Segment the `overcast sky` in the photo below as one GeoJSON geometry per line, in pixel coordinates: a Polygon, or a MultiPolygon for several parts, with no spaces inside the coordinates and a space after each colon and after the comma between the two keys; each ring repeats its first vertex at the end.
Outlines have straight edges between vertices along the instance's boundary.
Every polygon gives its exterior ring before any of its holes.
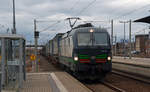
{"type": "MultiPolygon", "coordinates": [[[[105,21],[107,22],[99,22],[93,23],[97,26],[99,26],[109,28],[110,26],[109,20],[114,19],[114,33],[119,39],[122,38],[123,34],[123,24],[119,23],[120,20],[127,20],[131,19],[134,20],[146,16],[150,15],[150,0],[15,0],[16,2],[16,20],[17,26],[16,24],[17,32],[18,34],[22,34],[26,37],[27,41],[32,40],[33,42],[33,20],[37,18],[37,21],[50,21],[48,22],[38,22],[37,25],[37,30],[40,31],[44,30],[44,29],[48,28],[47,31],[40,33],[40,40],[39,38],[40,43],[45,43],[47,40],[52,38],[56,34],[60,32],[65,32],[69,30],[68,21],[64,21],[65,18],[69,17],[73,17],[77,16],[81,18],[83,22],[84,21],[89,21],[94,20],[105,21]],[[58,21],[61,20],[60,24],[56,21],[58,21]],[[49,26],[53,25],[53,27],[49,26]]],[[[6,33],[6,29],[9,28],[7,27],[12,28],[12,0],[0,0],[0,33],[6,33]]],[[[139,30],[146,28],[145,34],[146,33],[148,33],[148,24],[144,24],[140,23],[137,24],[133,23],[132,26],[132,32],[133,34],[138,33],[144,33],[145,32],[139,30]]],[[[126,26],[126,35],[128,35],[128,23],[126,26]]],[[[107,30],[110,32],[110,29],[107,30]]],[[[78,22],[81,23],[81,21],[78,22]]]]}

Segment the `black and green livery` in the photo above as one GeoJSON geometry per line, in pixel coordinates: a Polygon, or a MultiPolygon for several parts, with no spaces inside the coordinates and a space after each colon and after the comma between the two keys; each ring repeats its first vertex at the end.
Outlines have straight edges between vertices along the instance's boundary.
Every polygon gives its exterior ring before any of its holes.
{"type": "Polygon", "coordinates": [[[60,47],[59,45],[60,50],[59,59],[59,63],[66,67],[67,68],[72,71],[72,73],[83,78],[88,78],[92,79],[99,78],[103,78],[108,73],[112,70],[111,53],[111,49],[110,38],[109,34],[106,29],[98,28],[91,26],[86,27],[82,27],[80,26],[63,35],[60,41],[60,47]]]}
{"type": "Polygon", "coordinates": [[[59,64],[65,68],[67,70],[71,71],[71,73],[81,78],[99,79],[104,78],[107,73],[111,72],[112,68],[111,55],[111,51],[110,36],[106,29],[102,28],[97,28],[93,26],[90,24],[84,24],[86,25],[81,25],[75,28],[70,31],[66,32],[65,34],[61,34],[61,36],[57,36],[57,35],[52,39],[50,41],[47,45],[48,45],[49,49],[44,49],[48,52],[46,53],[52,56],[49,58],[56,58],[57,55],[58,60],[58,64],[59,64]],[[55,56],[54,52],[58,52],[56,54],[55,56]]]}

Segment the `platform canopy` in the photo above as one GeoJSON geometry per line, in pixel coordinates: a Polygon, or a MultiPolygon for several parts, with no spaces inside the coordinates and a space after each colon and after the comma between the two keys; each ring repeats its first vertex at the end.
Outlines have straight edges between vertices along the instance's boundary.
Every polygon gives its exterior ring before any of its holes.
{"type": "Polygon", "coordinates": [[[140,19],[138,19],[133,22],[138,22],[149,23],[150,25],[150,16],[145,17],[140,19]]]}

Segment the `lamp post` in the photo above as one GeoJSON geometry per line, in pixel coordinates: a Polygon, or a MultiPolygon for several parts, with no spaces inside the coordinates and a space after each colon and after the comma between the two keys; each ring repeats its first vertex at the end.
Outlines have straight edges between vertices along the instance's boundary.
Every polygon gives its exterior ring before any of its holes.
{"type": "Polygon", "coordinates": [[[133,21],[129,20],[129,48],[130,46],[129,51],[129,59],[133,58],[132,57],[131,53],[132,49],[132,48],[131,35],[131,29],[132,31],[131,24],[132,26],[131,22],[133,21]]]}
{"type": "Polygon", "coordinates": [[[13,29],[12,34],[16,34],[16,27],[15,14],[15,0],[13,0],[13,29]]]}
{"type": "Polygon", "coordinates": [[[34,32],[35,44],[35,58],[36,56],[35,61],[35,65],[36,69],[35,69],[37,73],[38,71],[38,58],[37,60],[38,53],[37,55],[38,51],[38,44],[39,32],[37,30],[36,24],[37,22],[35,18],[34,23],[34,32]]]}
{"type": "Polygon", "coordinates": [[[124,42],[123,40],[124,46],[124,52],[123,50],[124,54],[124,60],[125,58],[125,54],[126,48],[125,44],[126,34],[125,36],[126,32],[125,33],[126,28],[125,30],[126,26],[125,28],[126,23],[128,23],[128,21],[121,21],[119,22],[124,24],[124,42]]]}
{"type": "Polygon", "coordinates": [[[111,46],[112,56],[112,58],[114,54],[113,47],[113,34],[114,22],[115,21],[111,20],[111,46]]]}

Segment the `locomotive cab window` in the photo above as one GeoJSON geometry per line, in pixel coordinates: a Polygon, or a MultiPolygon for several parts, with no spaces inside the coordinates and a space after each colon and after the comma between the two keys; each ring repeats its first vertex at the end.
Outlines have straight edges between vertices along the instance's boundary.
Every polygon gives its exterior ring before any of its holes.
{"type": "Polygon", "coordinates": [[[86,33],[78,33],[77,37],[78,41],[78,46],[93,46],[91,45],[96,46],[108,46],[108,35],[105,33],[100,32],[92,33],[88,33],[84,32],[86,33]]]}
{"type": "Polygon", "coordinates": [[[92,45],[91,34],[89,33],[78,33],[78,37],[77,35],[78,41],[78,46],[88,46],[92,45]]]}
{"type": "Polygon", "coordinates": [[[94,33],[94,45],[98,45],[107,46],[108,44],[108,35],[105,33],[94,33]]]}

